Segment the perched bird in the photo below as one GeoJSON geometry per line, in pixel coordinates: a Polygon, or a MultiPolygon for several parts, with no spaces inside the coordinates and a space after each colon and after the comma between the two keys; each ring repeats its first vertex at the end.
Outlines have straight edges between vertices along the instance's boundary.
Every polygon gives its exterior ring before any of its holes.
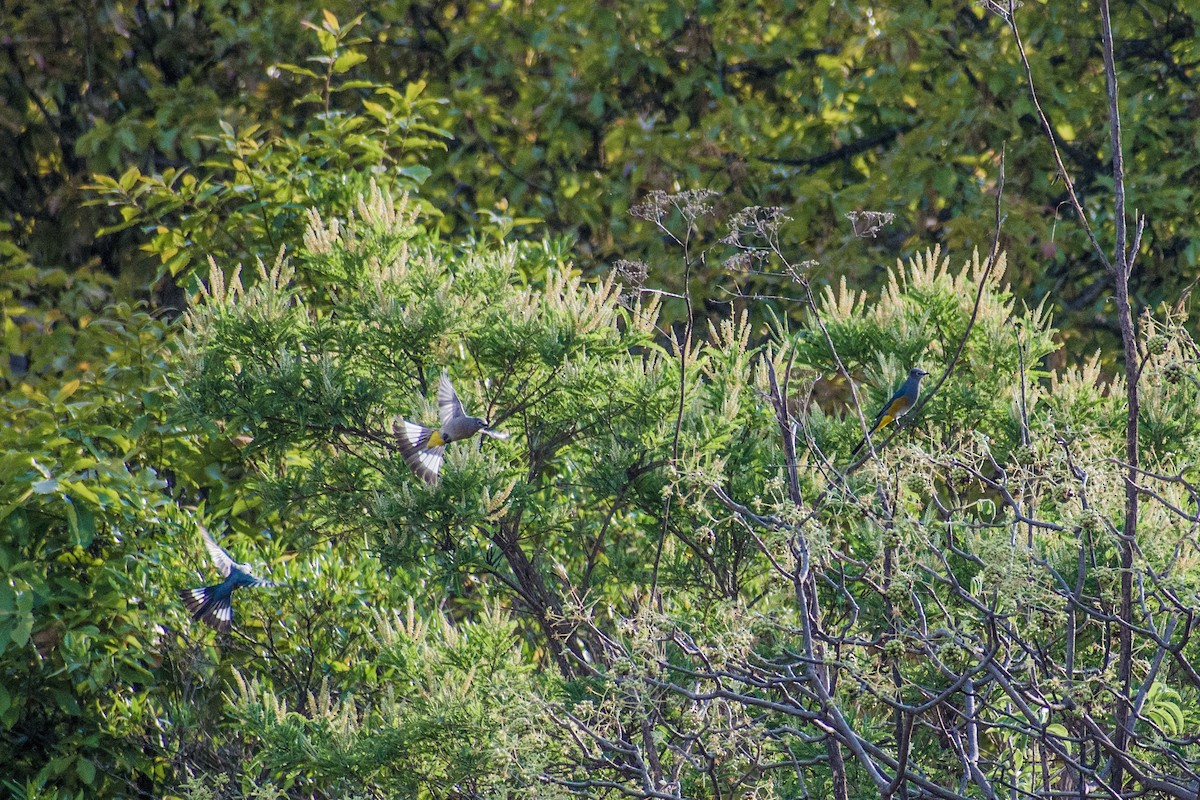
{"type": "Polygon", "coordinates": [[[444,458],[445,445],[450,442],[469,438],[478,433],[499,439],[507,439],[509,434],[490,430],[488,420],[467,415],[453,387],[447,374],[442,372],[437,391],[440,429],[429,428],[402,419],[393,426],[393,433],[397,439],[401,454],[407,464],[421,479],[430,484],[436,484],[444,458]]]}
{"type": "Polygon", "coordinates": [[[906,380],[885,405],[881,409],[873,422],[868,434],[851,452],[851,457],[855,456],[866,443],[868,438],[900,417],[909,412],[918,399],[921,379],[929,373],[918,368],[911,368],[906,380]]]}
{"type": "Polygon", "coordinates": [[[198,526],[203,537],[206,549],[218,570],[225,579],[222,583],[211,586],[180,590],[180,596],[194,620],[201,620],[221,632],[227,632],[233,625],[232,592],[239,587],[273,587],[275,583],[257,578],[251,572],[249,566],[235,562],[229,554],[215,542],[203,526],[198,526]]]}

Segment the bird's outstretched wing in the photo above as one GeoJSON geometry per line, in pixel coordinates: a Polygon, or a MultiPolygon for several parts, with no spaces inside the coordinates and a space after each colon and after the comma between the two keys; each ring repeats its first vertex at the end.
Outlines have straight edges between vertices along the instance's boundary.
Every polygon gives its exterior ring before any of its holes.
{"type": "Polygon", "coordinates": [[[437,392],[439,417],[441,424],[444,426],[456,418],[466,416],[464,409],[455,391],[447,374],[443,372],[440,378],[437,392]]]}
{"type": "Polygon", "coordinates": [[[216,543],[204,526],[198,525],[199,530],[203,538],[205,546],[214,564],[217,568],[222,577],[228,577],[233,567],[237,565],[228,553],[216,543]]]}

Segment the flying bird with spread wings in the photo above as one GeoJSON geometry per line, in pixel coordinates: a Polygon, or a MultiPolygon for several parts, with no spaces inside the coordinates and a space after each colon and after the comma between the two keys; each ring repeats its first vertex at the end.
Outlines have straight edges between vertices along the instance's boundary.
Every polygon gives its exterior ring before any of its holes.
{"type": "Polygon", "coordinates": [[[430,428],[402,419],[393,425],[393,429],[402,457],[415,474],[430,485],[438,483],[446,444],[471,437],[478,433],[497,439],[507,439],[510,434],[489,429],[491,424],[483,418],[467,415],[447,375],[444,371],[440,378],[437,393],[440,428],[430,428]]]}
{"type": "Polygon", "coordinates": [[[203,621],[220,632],[227,632],[232,628],[234,616],[231,600],[233,591],[240,587],[274,587],[275,583],[255,577],[249,566],[234,561],[227,551],[220,547],[203,526],[198,526],[208,553],[220,573],[225,579],[222,583],[210,586],[180,590],[180,596],[194,620],[203,621]]]}

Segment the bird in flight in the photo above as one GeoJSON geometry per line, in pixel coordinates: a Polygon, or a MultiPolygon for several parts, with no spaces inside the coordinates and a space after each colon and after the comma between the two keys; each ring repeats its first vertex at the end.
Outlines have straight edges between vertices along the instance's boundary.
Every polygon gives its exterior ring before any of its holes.
{"type": "Polygon", "coordinates": [[[918,368],[912,368],[909,372],[906,380],[885,405],[881,408],[872,425],[867,436],[851,452],[852,459],[866,443],[868,438],[900,417],[909,412],[918,399],[921,379],[930,373],[918,368]]]}
{"type": "Polygon", "coordinates": [[[224,579],[222,583],[210,586],[180,590],[180,596],[194,620],[201,620],[220,632],[227,632],[232,628],[234,616],[231,600],[233,591],[239,587],[271,587],[277,584],[253,576],[249,566],[234,561],[227,551],[219,546],[203,526],[198,526],[206,548],[213,562],[224,579]]]}
{"type": "Polygon", "coordinates": [[[488,421],[482,418],[467,415],[447,375],[444,371],[440,378],[437,393],[440,428],[430,428],[402,419],[393,425],[393,433],[397,440],[401,455],[410,468],[425,482],[432,485],[437,483],[444,458],[445,445],[450,442],[469,438],[478,433],[497,439],[507,439],[510,434],[491,430],[488,421]]]}

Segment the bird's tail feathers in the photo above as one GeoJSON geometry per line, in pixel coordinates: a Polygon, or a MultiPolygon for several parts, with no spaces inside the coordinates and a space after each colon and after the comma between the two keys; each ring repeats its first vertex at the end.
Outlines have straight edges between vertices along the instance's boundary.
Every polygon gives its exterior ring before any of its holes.
{"type": "Polygon", "coordinates": [[[230,594],[222,596],[216,592],[220,585],[180,590],[179,594],[187,609],[191,613],[194,620],[202,621],[221,632],[227,632],[233,625],[233,612],[230,594]]]}
{"type": "MultiPolygon", "coordinates": [[[[897,418],[893,415],[882,413],[876,419],[869,432],[869,436],[873,436],[881,430],[885,428],[897,418]]],[[[852,458],[867,444],[867,439],[865,436],[856,447],[852,450],[850,454],[852,458]]]]}
{"type": "Polygon", "coordinates": [[[406,443],[414,447],[428,448],[431,436],[436,433],[436,429],[423,426],[401,418],[393,427],[393,433],[402,444],[406,443]]]}
{"type": "Polygon", "coordinates": [[[444,457],[445,445],[429,446],[430,438],[437,431],[406,420],[401,420],[392,427],[401,455],[406,463],[421,479],[430,484],[436,484],[444,457]]]}

